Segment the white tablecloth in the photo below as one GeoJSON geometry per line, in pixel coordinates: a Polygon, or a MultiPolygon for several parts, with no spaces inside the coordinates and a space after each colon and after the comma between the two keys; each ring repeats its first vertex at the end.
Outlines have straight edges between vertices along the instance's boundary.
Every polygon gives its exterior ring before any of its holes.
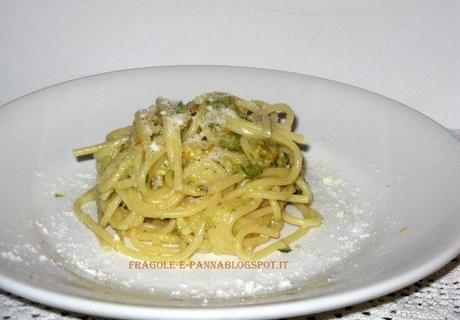
{"type": "MultiPolygon", "coordinates": [[[[319,314],[294,318],[289,320],[321,320],[338,318],[352,320],[369,320],[373,319],[386,320],[451,320],[460,319],[460,256],[435,273],[408,287],[380,298],[344,308],[319,314]]],[[[0,320],[44,319],[51,320],[90,319],[102,319],[55,309],[41,305],[0,290],[0,320]]],[[[460,130],[451,130],[455,135],[460,138],[460,130]]]]}

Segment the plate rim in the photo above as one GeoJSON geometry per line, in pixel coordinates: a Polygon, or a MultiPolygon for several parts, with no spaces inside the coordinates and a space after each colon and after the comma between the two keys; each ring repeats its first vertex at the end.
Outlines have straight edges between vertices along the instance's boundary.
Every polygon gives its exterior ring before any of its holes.
{"type": "Polygon", "coordinates": [[[251,313],[251,319],[264,319],[305,315],[328,311],[374,299],[405,287],[429,275],[448,263],[458,255],[458,249],[454,245],[448,250],[443,251],[427,263],[413,269],[403,272],[386,280],[377,281],[370,285],[365,285],[352,290],[311,298],[291,301],[266,303],[243,306],[234,306],[212,307],[208,306],[188,307],[170,307],[146,306],[118,303],[81,297],[65,293],[58,293],[40,288],[35,285],[26,284],[6,277],[0,273],[0,288],[17,295],[42,304],[76,312],[86,314],[124,319],[213,319],[217,317],[221,319],[248,319],[247,315],[251,313]],[[153,315],[154,311],[158,316],[153,315]]]}
{"type": "MultiPolygon", "coordinates": [[[[294,316],[316,313],[351,305],[379,297],[407,286],[429,275],[448,263],[460,253],[460,241],[452,243],[443,250],[436,253],[433,258],[420,265],[399,273],[385,280],[375,281],[371,284],[362,285],[354,289],[312,298],[287,301],[264,303],[249,305],[223,306],[215,307],[209,306],[187,307],[168,307],[127,304],[87,298],[76,295],[47,290],[34,285],[12,279],[0,272],[0,288],[17,295],[39,303],[59,308],[92,315],[142,319],[174,319],[178,317],[192,319],[205,319],[218,317],[224,319],[234,319],[247,318],[248,313],[254,319],[294,316]]],[[[102,77],[110,74],[149,69],[175,69],[179,68],[216,69],[226,69],[247,70],[253,72],[262,72],[281,73],[299,77],[306,77],[318,80],[330,82],[362,91],[379,97],[391,102],[398,104],[398,108],[405,108],[420,118],[424,118],[440,128],[458,143],[458,140],[454,134],[430,117],[405,104],[372,91],[339,81],[297,72],[255,67],[226,65],[207,65],[203,64],[195,65],[186,64],[182,65],[149,66],[116,70],[84,76],[55,84],[36,90],[14,99],[0,106],[0,117],[5,113],[15,102],[43,91],[87,78],[102,77]]]]}

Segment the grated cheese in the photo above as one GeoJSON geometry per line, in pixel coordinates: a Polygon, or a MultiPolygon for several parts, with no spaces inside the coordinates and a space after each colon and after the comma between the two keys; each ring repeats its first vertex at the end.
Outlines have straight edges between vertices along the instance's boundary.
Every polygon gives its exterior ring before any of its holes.
{"type": "Polygon", "coordinates": [[[236,114],[232,109],[228,108],[214,108],[211,106],[207,107],[208,111],[204,117],[204,124],[209,127],[209,124],[213,123],[217,124],[221,126],[225,126],[227,118],[234,118],[238,116],[236,114]]]}
{"type": "Polygon", "coordinates": [[[222,154],[224,150],[222,148],[218,147],[215,147],[208,153],[207,158],[210,160],[217,162],[219,161],[222,154]]]}
{"type": "Polygon", "coordinates": [[[149,145],[149,149],[155,152],[159,150],[160,150],[161,146],[155,142],[153,142],[149,145]]]}

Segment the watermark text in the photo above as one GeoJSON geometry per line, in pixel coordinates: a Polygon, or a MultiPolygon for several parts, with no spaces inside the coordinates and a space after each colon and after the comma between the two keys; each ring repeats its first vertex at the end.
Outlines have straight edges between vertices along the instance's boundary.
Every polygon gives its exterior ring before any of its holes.
{"type": "Polygon", "coordinates": [[[203,270],[205,269],[211,270],[247,269],[286,269],[289,261],[282,260],[272,261],[274,260],[266,261],[219,261],[209,260],[187,261],[141,261],[129,260],[128,265],[129,269],[142,270],[171,269],[187,269],[203,270]]]}

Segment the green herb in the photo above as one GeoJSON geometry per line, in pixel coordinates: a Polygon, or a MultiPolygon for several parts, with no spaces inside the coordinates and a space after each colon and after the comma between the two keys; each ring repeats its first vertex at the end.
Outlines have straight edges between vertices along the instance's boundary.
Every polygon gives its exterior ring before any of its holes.
{"type": "Polygon", "coordinates": [[[284,152],[281,152],[278,157],[277,161],[277,165],[280,167],[287,167],[289,164],[289,159],[288,155],[284,152]]]}
{"type": "Polygon", "coordinates": [[[176,113],[183,113],[187,111],[186,105],[181,101],[180,101],[176,107],[176,113]]]}
{"type": "Polygon", "coordinates": [[[271,167],[277,160],[279,153],[279,146],[275,143],[271,141],[251,138],[248,141],[250,147],[247,153],[248,157],[249,157],[251,162],[259,165],[265,168],[271,167]]]}
{"type": "Polygon", "coordinates": [[[285,246],[287,247],[279,249],[277,250],[283,253],[288,253],[292,251],[292,250],[289,246],[285,246]]]}
{"type": "Polygon", "coordinates": [[[218,108],[223,107],[229,107],[235,105],[236,101],[235,97],[230,95],[223,95],[225,96],[220,96],[215,98],[215,99],[211,104],[216,107],[218,108]]]}
{"type": "Polygon", "coordinates": [[[299,195],[303,195],[303,190],[296,186],[296,190],[295,190],[294,194],[299,195]]]}
{"type": "Polygon", "coordinates": [[[250,118],[248,116],[246,113],[247,112],[243,112],[238,110],[237,113],[236,111],[238,117],[245,120],[252,122],[254,121],[250,118]]]}
{"type": "Polygon", "coordinates": [[[183,141],[186,133],[187,133],[187,129],[186,128],[182,128],[180,131],[181,140],[183,141]]]}
{"type": "Polygon", "coordinates": [[[58,193],[54,193],[54,197],[57,198],[61,198],[65,196],[64,194],[58,193]]]}
{"type": "Polygon", "coordinates": [[[152,137],[157,137],[162,135],[163,133],[163,128],[159,126],[155,126],[153,129],[154,131],[152,135],[152,137]]]}
{"type": "Polygon", "coordinates": [[[216,131],[220,126],[216,123],[212,123],[214,122],[208,124],[209,129],[211,129],[211,131],[216,131]]]}
{"type": "Polygon", "coordinates": [[[244,164],[246,165],[241,165],[241,168],[247,178],[253,178],[259,175],[263,172],[263,168],[259,165],[253,164],[244,164]]]}
{"type": "Polygon", "coordinates": [[[235,151],[239,150],[240,146],[240,137],[239,135],[232,132],[230,133],[225,135],[219,142],[219,146],[231,151],[235,151]]]}

